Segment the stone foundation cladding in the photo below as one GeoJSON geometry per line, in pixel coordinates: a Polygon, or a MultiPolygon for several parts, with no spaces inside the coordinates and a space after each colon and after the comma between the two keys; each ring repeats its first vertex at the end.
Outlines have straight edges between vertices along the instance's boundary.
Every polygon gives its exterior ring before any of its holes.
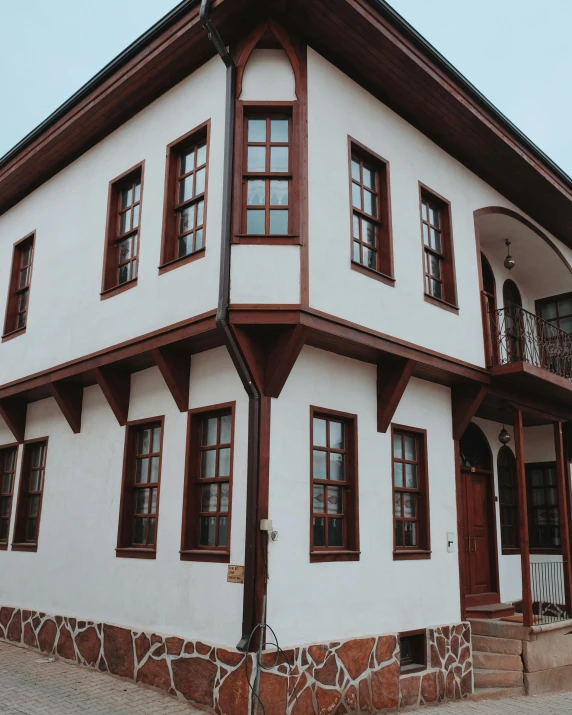
{"type": "MultiPolygon", "coordinates": [[[[428,629],[428,670],[410,675],[400,675],[398,638],[395,634],[293,648],[279,654],[275,651],[263,653],[261,665],[260,696],[266,715],[340,715],[353,712],[376,713],[386,709],[462,698],[472,691],[472,667],[469,624],[461,624],[428,629]]],[[[44,653],[164,690],[218,715],[248,715],[255,672],[255,656],[191,640],[126,629],[122,627],[3,606],[0,610],[0,639],[39,650],[44,653]]]]}

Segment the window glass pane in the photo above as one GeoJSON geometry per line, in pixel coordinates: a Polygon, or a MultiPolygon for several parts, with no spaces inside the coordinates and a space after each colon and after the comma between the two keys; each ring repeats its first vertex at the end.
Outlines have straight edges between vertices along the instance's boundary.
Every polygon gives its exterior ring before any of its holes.
{"type": "Polygon", "coordinates": [[[539,506],[544,505],[544,492],[541,490],[533,490],[532,495],[532,501],[534,506],[539,506]]]}
{"type": "Polygon", "coordinates": [[[270,123],[271,125],[271,134],[270,138],[271,142],[275,143],[288,143],[289,138],[288,135],[288,127],[289,123],[287,119],[272,119],[270,123]]]}
{"type": "Polygon", "coordinates": [[[133,209],[133,226],[134,228],[138,227],[139,223],[140,204],[137,204],[133,209]]]}
{"type": "Polygon", "coordinates": [[[432,225],[438,228],[439,228],[440,224],[440,211],[437,207],[433,206],[430,206],[430,221],[432,225]]]}
{"type": "Polygon", "coordinates": [[[248,119],[248,142],[266,142],[266,119],[248,119]]]}
{"type": "Polygon", "coordinates": [[[288,210],[270,210],[270,234],[275,235],[281,235],[288,234],[288,217],[289,213],[288,210]]]}
{"type": "Polygon", "coordinates": [[[327,497],[328,504],[327,505],[327,512],[330,514],[339,514],[343,513],[342,490],[340,487],[328,487],[327,492],[328,496],[327,497]]]}
{"type": "Polygon", "coordinates": [[[208,450],[202,452],[201,457],[201,478],[215,478],[216,460],[216,450],[208,450]]]}
{"type": "Polygon", "coordinates": [[[397,487],[403,487],[403,464],[398,462],[393,464],[394,484],[397,487]]]}
{"type": "Polygon", "coordinates": [[[572,333],[572,317],[568,317],[560,320],[560,326],[559,324],[560,329],[566,332],[571,333],[572,333]]]}
{"type": "Polygon", "coordinates": [[[360,223],[359,218],[360,217],[355,214],[354,213],[352,223],[353,221],[353,237],[359,239],[360,237],[360,223]]]}
{"type": "Polygon", "coordinates": [[[131,258],[131,239],[129,238],[122,241],[118,244],[119,256],[119,263],[123,263],[131,258]]]}
{"type": "Polygon", "coordinates": [[[218,542],[218,546],[227,546],[228,540],[228,517],[222,516],[219,519],[219,527],[218,542]]]}
{"type": "Polygon", "coordinates": [[[265,210],[247,210],[247,222],[246,233],[253,235],[261,235],[265,234],[265,210]]]}
{"type": "Polygon", "coordinates": [[[327,453],[321,451],[313,450],[313,479],[327,479],[327,464],[326,459],[327,453]]]}
{"type": "Polygon", "coordinates": [[[4,498],[0,500],[0,516],[4,517],[8,517],[10,512],[10,498],[4,498]]]}
{"type": "Polygon", "coordinates": [[[409,488],[417,488],[418,486],[417,470],[417,466],[413,464],[405,464],[406,476],[406,482],[405,486],[409,488]]]}
{"type": "Polygon", "coordinates": [[[18,305],[18,311],[21,312],[25,311],[27,306],[28,298],[28,291],[26,288],[26,290],[22,292],[19,296],[18,305]]]}
{"type": "Polygon", "coordinates": [[[289,182],[286,180],[272,180],[270,183],[270,206],[288,206],[288,196],[289,182]]]}
{"type": "Polygon", "coordinates": [[[325,420],[318,418],[313,418],[313,445],[316,446],[327,447],[326,434],[327,423],[325,420]]]}
{"type": "Polygon", "coordinates": [[[187,152],[183,153],[180,158],[180,174],[183,175],[188,173],[195,168],[195,152],[194,148],[187,152]]]}
{"type": "Polygon", "coordinates": [[[196,225],[199,226],[203,225],[204,219],[204,200],[200,200],[202,201],[197,202],[196,207],[197,205],[197,210],[196,225]]]}
{"type": "Polygon", "coordinates": [[[377,199],[375,195],[368,191],[364,189],[364,211],[372,216],[377,217],[377,199]]]}
{"type": "Polygon", "coordinates": [[[29,268],[26,268],[21,271],[20,270],[19,282],[18,287],[21,288],[25,286],[28,282],[28,280],[29,268]]]}
{"type": "Polygon", "coordinates": [[[150,513],[156,513],[157,511],[157,499],[158,491],[156,488],[150,490],[151,496],[151,500],[150,513]]]}
{"type": "Polygon", "coordinates": [[[130,230],[131,228],[131,209],[128,210],[120,214],[119,231],[120,235],[130,230]]]}
{"type": "Polygon", "coordinates": [[[404,493],[403,498],[403,502],[404,516],[407,518],[415,518],[417,515],[417,495],[408,493],[404,493]]]}
{"type": "Polygon", "coordinates": [[[395,540],[396,546],[403,546],[403,542],[402,523],[401,521],[397,521],[395,524],[395,540]]]}
{"type": "Polygon", "coordinates": [[[26,527],[26,541],[34,541],[36,537],[36,523],[37,523],[36,519],[28,519],[26,527]]]}
{"type": "Polygon", "coordinates": [[[321,547],[325,546],[325,520],[323,517],[313,518],[313,543],[315,547],[321,547]]]}
{"type": "Polygon", "coordinates": [[[159,464],[160,460],[159,457],[151,457],[151,469],[150,482],[158,482],[159,478],[159,464]]]}
{"type": "Polygon", "coordinates": [[[248,155],[247,172],[266,172],[266,147],[250,146],[248,148],[248,155]]]}
{"type": "Polygon", "coordinates": [[[138,441],[137,454],[148,454],[151,450],[151,429],[144,429],[140,431],[138,437],[138,441]]]}
{"type": "Polygon", "coordinates": [[[324,499],[325,491],[325,487],[321,485],[313,486],[313,511],[317,513],[325,513],[325,504],[324,499]]]}
{"type": "Polygon", "coordinates": [[[377,266],[376,263],[376,253],[369,248],[363,247],[363,264],[370,268],[375,270],[377,266]]]}
{"type": "Polygon", "coordinates": [[[430,230],[431,241],[430,242],[431,247],[435,250],[441,253],[442,252],[441,237],[441,233],[432,228],[430,230]]]}
{"type": "Polygon", "coordinates": [[[221,424],[220,433],[220,444],[227,444],[231,442],[231,421],[232,423],[231,415],[223,415],[220,419],[220,426],[221,424]]]}
{"type": "Polygon", "coordinates": [[[130,278],[130,264],[125,264],[127,265],[120,266],[118,272],[118,283],[121,284],[127,282],[130,278]]]}
{"type": "Polygon", "coordinates": [[[558,311],[560,316],[572,315],[572,298],[565,298],[565,299],[558,301],[558,311]]]}
{"type": "Polygon", "coordinates": [[[8,539],[8,524],[7,520],[0,520],[0,541],[7,541],[8,539]]]}
{"type": "Polygon", "coordinates": [[[203,246],[204,245],[203,240],[203,229],[200,229],[196,231],[195,238],[195,248],[196,250],[200,250],[203,246]]]}
{"type": "Polygon", "coordinates": [[[422,224],[423,240],[425,245],[429,246],[429,229],[427,225],[428,224],[422,224]]]}
{"type": "Polygon", "coordinates": [[[207,155],[207,151],[206,144],[201,144],[197,149],[197,166],[200,166],[206,163],[207,155]]]}
{"type": "Polygon", "coordinates": [[[345,449],[345,435],[344,424],[339,422],[331,421],[330,424],[330,448],[337,449],[345,449]]]}
{"type": "Polygon", "coordinates": [[[402,435],[398,434],[394,434],[393,439],[393,457],[399,459],[403,458],[402,443],[402,435]]]}
{"type": "Polygon", "coordinates": [[[20,265],[22,266],[26,266],[28,265],[30,261],[31,249],[29,245],[27,245],[21,249],[21,261],[20,265]]]}
{"type": "Polygon", "coordinates": [[[546,320],[550,320],[556,318],[557,316],[556,303],[546,303],[541,306],[541,317],[546,320]]]}
{"type": "Polygon", "coordinates": [[[179,204],[192,198],[193,184],[193,175],[191,175],[184,179],[179,182],[179,204]]]}
{"type": "Polygon", "coordinates": [[[362,239],[364,242],[374,246],[376,245],[375,224],[365,219],[362,219],[362,239]]]}
{"type": "Polygon", "coordinates": [[[341,481],[345,480],[345,455],[341,454],[334,453],[330,453],[330,480],[341,481]]]}
{"type": "Polygon", "coordinates": [[[422,215],[422,219],[425,221],[429,220],[428,219],[428,211],[427,204],[424,202],[423,201],[421,207],[422,215]]]}
{"type": "Polygon", "coordinates": [[[201,512],[217,512],[218,494],[218,485],[215,484],[202,485],[201,504],[201,512]]]}
{"type": "Polygon", "coordinates": [[[352,159],[351,166],[352,175],[352,179],[356,180],[357,182],[361,182],[360,171],[360,163],[354,159],[352,159]]]}
{"type": "Polygon", "coordinates": [[[394,511],[395,517],[402,517],[401,493],[395,493],[394,496],[394,511]]]}
{"type": "Polygon", "coordinates": [[[202,427],[202,446],[211,446],[217,444],[217,433],[218,421],[216,417],[212,417],[203,420],[202,427]]]}
{"type": "Polygon", "coordinates": [[[343,547],[343,520],[338,518],[328,518],[328,546],[333,547],[343,547]]]}
{"type": "Polygon", "coordinates": [[[288,172],[289,164],[289,151],[288,147],[278,147],[272,146],[270,153],[270,172],[288,172]]]}
{"type": "Polygon", "coordinates": [[[434,280],[431,280],[431,293],[434,297],[438,299],[442,299],[443,298],[442,291],[442,284],[434,280]]]}
{"type": "Polygon", "coordinates": [[[200,522],[200,533],[199,542],[201,546],[216,546],[216,517],[201,517],[200,522]]]}
{"type": "Polygon", "coordinates": [[[156,426],[153,430],[153,436],[152,451],[155,452],[159,452],[160,450],[161,432],[161,428],[156,426]]]}
{"type": "Polygon", "coordinates": [[[182,257],[192,253],[193,249],[193,234],[190,234],[178,239],[178,257],[182,257]]]}
{"type": "Polygon", "coordinates": [[[140,201],[141,193],[141,186],[140,182],[139,182],[135,184],[134,202],[136,202],[140,201]]]}
{"type": "Polygon", "coordinates": [[[219,510],[221,512],[228,512],[229,508],[229,484],[225,483],[220,485],[221,493],[220,505],[219,510]]]}
{"type": "Polygon", "coordinates": [[[546,479],[545,483],[549,485],[555,485],[557,480],[556,469],[554,468],[548,468],[546,471],[546,479]]]}
{"type": "Polygon", "coordinates": [[[557,490],[554,488],[549,488],[546,493],[547,503],[549,505],[556,505],[558,504],[557,497],[557,490]]]}
{"type": "Polygon", "coordinates": [[[132,204],[133,196],[132,187],[127,188],[129,189],[124,189],[121,193],[121,199],[120,208],[123,209],[131,205],[132,204]]]}
{"type": "Polygon", "coordinates": [[[363,184],[374,191],[375,191],[376,187],[375,176],[375,172],[364,165],[363,170],[363,184]]]}
{"type": "Polygon", "coordinates": [[[10,474],[4,474],[2,478],[1,485],[1,493],[6,494],[11,492],[11,482],[12,478],[10,474]]]}
{"type": "Polygon", "coordinates": [[[265,205],[266,201],[266,180],[256,179],[254,180],[248,180],[247,185],[247,205],[254,206],[265,205]]]}
{"type": "Polygon", "coordinates": [[[430,256],[430,271],[433,276],[437,278],[441,278],[441,260],[437,257],[432,254],[430,256]]]}
{"type": "Polygon", "coordinates": [[[361,262],[360,255],[360,244],[355,242],[353,244],[353,261],[357,262],[361,262]]]}
{"type": "Polygon", "coordinates": [[[204,168],[196,172],[195,196],[200,195],[198,194],[204,193],[205,189],[206,173],[206,169],[204,168]]]}
{"type": "Polygon", "coordinates": [[[416,438],[408,435],[404,435],[405,451],[405,459],[413,461],[417,460],[416,438]]]}
{"type": "Polygon", "coordinates": [[[352,183],[352,202],[353,206],[357,208],[362,209],[361,193],[361,189],[358,184],[352,183]]]}
{"type": "Polygon", "coordinates": [[[156,522],[156,517],[151,517],[148,521],[148,525],[149,531],[147,543],[150,546],[155,546],[156,522]]]}
{"type": "Polygon", "coordinates": [[[149,513],[150,499],[150,489],[137,489],[135,493],[135,514],[145,514],[149,513]]]}
{"type": "Polygon", "coordinates": [[[135,479],[136,483],[146,483],[148,480],[148,458],[141,459],[136,459],[136,477],[135,479]]]}
{"type": "Polygon", "coordinates": [[[405,546],[417,546],[417,530],[415,522],[405,522],[405,546]]]}
{"type": "Polygon", "coordinates": [[[39,495],[35,495],[35,496],[30,497],[29,511],[29,515],[34,517],[38,515],[39,509],[39,495]]]}
{"type": "Polygon", "coordinates": [[[219,472],[217,476],[221,477],[225,477],[230,475],[230,456],[231,452],[230,448],[226,448],[219,451],[219,472]]]}
{"type": "Polygon", "coordinates": [[[34,492],[39,491],[40,487],[40,472],[37,470],[35,470],[30,472],[29,491],[34,492]]]}

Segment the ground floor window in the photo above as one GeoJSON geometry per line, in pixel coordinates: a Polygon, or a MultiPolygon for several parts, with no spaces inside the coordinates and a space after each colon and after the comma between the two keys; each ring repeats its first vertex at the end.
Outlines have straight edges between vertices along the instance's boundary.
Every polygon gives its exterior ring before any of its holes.
{"type": "Polygon", "coordinates": [[[528,498],[530,547],[534,549],[544,549],[560,551],[561,545],[559,519],[559,508],[556,463],[551,463],[526,464],[526,475],[528,498]]]}

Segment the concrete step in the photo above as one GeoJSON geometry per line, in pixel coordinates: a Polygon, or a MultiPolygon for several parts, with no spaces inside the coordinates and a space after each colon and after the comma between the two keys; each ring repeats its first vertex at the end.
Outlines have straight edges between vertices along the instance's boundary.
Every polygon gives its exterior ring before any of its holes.
{"type": "Polygon", "coordinates": [[[473,619],[469,619],[471,626],[472,634],[477,635],[488,636],[523,641],[530,640],[530,629],[519,624],[497,620],[473,619]]]}
{"type": "Polygon", "coordinates": [[[517,655],[513,655],[485,652],[473,651],[473,665],[475,669],[491,670],[523,672],[523,667],[522,658],[517,655]]]}
{"type": "Polygon", "coordinates": [[[477,701],[484,700],[492,700],[506,698],[523,696],[525,693],[523,687],[517,687],[515,688],[483,688],[475,690],[474,694],[467,699],[477,701]]]}
{"type": "Polygon", "coordinates": [[[524,686],[523,672],[511,671],[505,671],[481,669],[474,669],[474,682],[475,688],[518,688],[524,686]]]}
{"type": "Polygon", "coordinates": [[[522,641],[519,640],[472,634],[472,647],[474,651],[485,653],[494,653],[520,656],[522,653],[522,641]]]}

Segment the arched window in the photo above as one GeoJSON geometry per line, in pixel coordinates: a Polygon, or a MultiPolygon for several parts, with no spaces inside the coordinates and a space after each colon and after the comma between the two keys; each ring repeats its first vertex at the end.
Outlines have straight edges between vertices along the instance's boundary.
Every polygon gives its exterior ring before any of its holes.
{"type": "Polygon", "coordinates": [[[522,301],[519,289],[512,280],[506,280],[503,286],[504,316],[504,329],[500,331],[504,333],[505,347],[505,353],[502,357],[504,362],[509,363],[522,361],[525,351],[524,328],[523,324],[522,301]]]}
{"type": "Polygon", "coordinates": [[[460,451],[461,467],[472,468],[490,472],[492,465],[490,447],[486,438],[478,426],[471,422],[460,441],[460,451]]]}
{"type": "Polygon", "coordinates": [[[503,446],[500,450],[497,458],[501,533],[501,543],[503,549],[520,549],[517,500],[516,461],[512,450],[507,446],[503,446]]]}

